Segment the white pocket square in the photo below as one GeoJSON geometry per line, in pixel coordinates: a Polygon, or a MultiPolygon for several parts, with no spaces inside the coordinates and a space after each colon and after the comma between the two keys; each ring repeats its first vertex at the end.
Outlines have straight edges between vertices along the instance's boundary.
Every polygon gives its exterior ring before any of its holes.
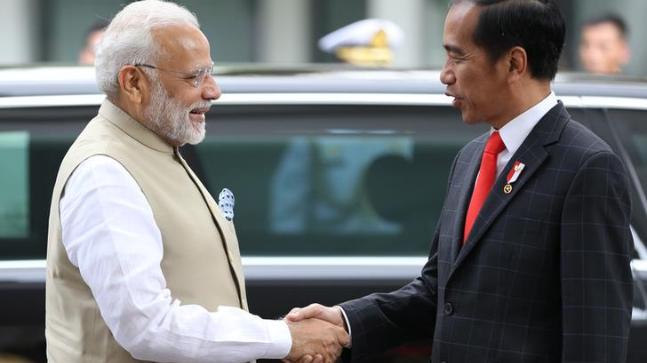
{"type": "Polygon", "coordinates": [[[227,188],[223,188],[219,195],[219,199],[218,204],[223,214],[227,220],[232,221],[234,217],[234,212],[235,198],[233,193],[227,188]]]}

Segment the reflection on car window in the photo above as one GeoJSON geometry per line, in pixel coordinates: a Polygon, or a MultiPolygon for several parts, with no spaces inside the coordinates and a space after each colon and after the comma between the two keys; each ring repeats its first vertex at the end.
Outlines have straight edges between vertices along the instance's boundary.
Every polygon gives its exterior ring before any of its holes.
{"type": "Polygon", "coordinates": [[[313,255],[318,256],[353,255],[425,255],[428,251],[434,228],[444,199],[449,169],[456,154],[463,145],[487,128],[464,126],[458,113],[448,107],[371,107],[362,108],[324,107],[297,110],[267,109],[257,114],[218,114],[223,108],[215,108],[214,123],[207,125],[207,138],[195,148],[204,180],[213,195],[226,187],[236,195],[235,220],[241,251],[246,255],[313,255]]]}
{"type": "Polygon", "coordinates": [[[22,238],[28,236],[29,226],[29,154],[29,134],[25,132],[0,132],[0,170],[3,170],[3,175],[0,179],[0,238],[22,238]]]}
{"type": "MultiPolygon", "coordinates": [[[[413,141],[407,137],[318,136],[316,137],[296,137],[289,140],[275,173],[271,180],[271,202],[269,219],[271,232],[276,233],[296,234],[309,232],[321,232],[333,234],[394,234],[400,232],[401,226],[378,215],[372,206],[364,181],[370,167],[385,157],[401,158],[405,164],[413,158],[413,141]]],[[[395,189],[390,194],[390,198],[399,198],[403,191],[395,189]]]]}

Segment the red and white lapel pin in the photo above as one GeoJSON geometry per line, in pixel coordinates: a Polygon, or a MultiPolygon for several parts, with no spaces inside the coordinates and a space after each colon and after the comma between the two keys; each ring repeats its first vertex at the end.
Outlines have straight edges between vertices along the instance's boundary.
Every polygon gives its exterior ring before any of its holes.
{"type": "Polygon", "coordinates": [[[505,194],[509,194],[511,193],[513,189],[512,184],[516,182],[521,174],[525,167],[525,164],[517,160],[509,172],[507,176],[507,181],[505,186],[504,187],[504,192],[505,194]]]}

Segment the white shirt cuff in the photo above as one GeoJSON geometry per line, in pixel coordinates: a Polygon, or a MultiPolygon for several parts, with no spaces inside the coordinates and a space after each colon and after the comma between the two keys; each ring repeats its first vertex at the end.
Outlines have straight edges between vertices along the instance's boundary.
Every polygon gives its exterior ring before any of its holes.
{"type": "Polygon", "coordinates": [[[352,346],[352,335],[351,326],[348,319],[347,315],[343,308],[340,306],[339,308],[341,312],[344,319],[346,328],[347,328],[347,332],[349,337],[349,342],[348,346],[345,347],[347,348],[351,348],[352,346]]]}
{"type": "Polygon", "coordinates": [[[265,320],[271,344],[269,346],[264,358],[271,359],[283,359],[289,354],[292,344],[291,334],[287,324],[281,320],[265,320]]]}

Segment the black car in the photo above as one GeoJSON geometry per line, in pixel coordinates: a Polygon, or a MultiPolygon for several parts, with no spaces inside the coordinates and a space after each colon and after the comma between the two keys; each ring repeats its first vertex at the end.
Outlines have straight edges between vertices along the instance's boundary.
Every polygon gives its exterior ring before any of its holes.
{"type": "MultiPolygon", "coordinates": [[[[424,263],[444,195],[450,165],[459,148],[488,129],[484,126],[466,126],[445,95],[436,70],[368,70],[314,67],[301,69],[221,68],[215,78],[224,92],[207,116],[207,137],[200,145],[183,147],[181,151],[214,196],[225,186],[236,194],[235,222],[243,258],[251,311],[267,318],[280,317],[292,307],[316,302],[331,304],[373,292],[395,290],[415,277],[424,263]]],[[[5,171],[0,183],[0,352],[18,352],[40,362],[43,358],[44,282],[48,214],[52,188],[60,161],[72,141],[96,113],[103,98],[95,86],[93,68],[60,68],[0,69],[0,170],[5,171]]],[[[573,116],[607,141],[624,160],[631,175],[635,253],[632,263],[636,284],[629,362],[647,362],[645,289],[647,285],[647,197],[647,81],[590,77],[574,74],[560,74],[553,88],[573,116]]],[[[427,361],[427,346],[421,343],[385,354],[384,361],[427,361]]]]}

